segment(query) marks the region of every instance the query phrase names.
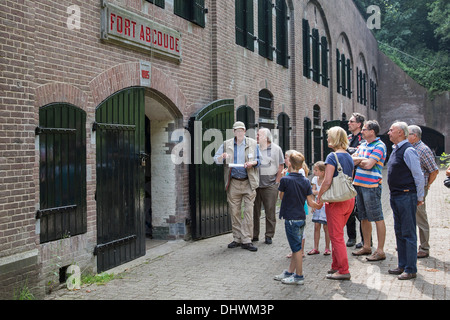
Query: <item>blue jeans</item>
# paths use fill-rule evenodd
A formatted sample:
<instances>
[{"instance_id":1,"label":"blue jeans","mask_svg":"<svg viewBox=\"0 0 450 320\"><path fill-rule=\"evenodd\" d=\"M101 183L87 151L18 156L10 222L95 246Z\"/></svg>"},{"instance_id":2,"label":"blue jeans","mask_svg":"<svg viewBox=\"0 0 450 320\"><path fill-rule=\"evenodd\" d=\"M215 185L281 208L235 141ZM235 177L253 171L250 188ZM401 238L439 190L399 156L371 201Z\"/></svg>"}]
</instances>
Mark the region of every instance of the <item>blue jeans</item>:
<instances>
[{"instance_id":1,"label":"blue jeans","mask_svg":"<svg viewBox=\"0 0 450 320\"><path fill-rule=\"evenodd\" d=\"M390 200L391 207L393 211L394 223L394 228L396 237L398 257L398 267L404 269L404 272L409 273L417 273L417 245L416 222L417 198L417 193L405 193L398 195L391 195Z\"/></svg>"},{"instance_id":2,"label":"blue jeans","mask_svg":"<svg viewBox=\"0 0 450 320\"><path fill-rule=\"evenodd\" d=\"M305 220L285 220L285 230L288 242L293 253L300 251L302 248L302 243L303 233L305 226Z\"/></svg>"}]
</instances>

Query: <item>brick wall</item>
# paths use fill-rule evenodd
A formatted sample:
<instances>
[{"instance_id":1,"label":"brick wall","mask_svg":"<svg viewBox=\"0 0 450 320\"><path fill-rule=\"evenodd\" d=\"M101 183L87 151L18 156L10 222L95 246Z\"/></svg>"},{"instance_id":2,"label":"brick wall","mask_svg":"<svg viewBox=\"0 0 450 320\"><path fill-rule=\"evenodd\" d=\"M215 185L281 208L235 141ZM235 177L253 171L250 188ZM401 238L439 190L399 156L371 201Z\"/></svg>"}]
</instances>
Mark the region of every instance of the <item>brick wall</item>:
<instances>
[{"instance_id":1,"label":"brick wall","mask_svg":"<svg viewBox=\"0 0 450 320\"><path fill-rule=\"evenodd\" d=\"M1 1L0 6L0 137L0 282L0 298L12 298L13 289L17 289L28 280L28 285L34 286L36 276L36 261L33 253L36 248L36 236L34 230L35 201L34 150L34 129L35 125L34 100L35 61L33 57L35 40L33 32L34 24L34 1ZM14 269L16 258L23 262L23 269L18 272ZM3 291L3 286L8 289ZM30 260L29 255L34 257Z\"/></svg>"},{"instance_id":2,"label":"brick wall","mask_svg":"<svg viewBox=\"0 0 450 320\"><path fill-rule=\"evenodd\" d=\"M63 267L75 261L85 270L96 271L95 259L92 254L96 241L96 148L92 125L95 119L95 107L120 89L140 85L140 61L151 62L151 84L146 90L146 114L152 122L152 183L161 188L153 188L155 222L160 232L170 239L190 238L189 182L187 165L174 165L170 161L170 150L173 146L168 135L175 129L185 127L190 116L204 106L218 99L234 99L236 108L244 104L252 107L259 122L259 90L268 89L274 97L273 112L275 120L281 111L289 115L291 127L291 148L304 152L303 120L305 116L313 118L313 106L318 105L321 111L321 121L340 119L343 113L361 112L369 118L387 122L396 106L388 104L394 93L388 89L395 83L403 93L396 96L397 105L410 101L407 90L401 88L404 83L412 83L400 72L391 73L389 63L380 58L376 41L352 1L332 0L322 1L288 0L289 69L258 55L257 44L253 52L235 44L235 9L233 0L221 1L206 0L206 27L202 28L173 14L173 1L166 1L165 10L143 0L114 0L110 2L182 33L182 62L100 40L100 0L37 0L5 1L0 4L0 268L0 298L8 297L12 290L28 279L31 287L43 288L54 268L55 251ZM87 233L47 244L39 244L35 214L39 206L39 157L34 129L38 124L38 108L54 102L68 102L86 111ZM302 18L308 19L311 28L317 28L321 36L326 36L329 44L328 74L330 78L328 88L303 76ZM362 67L379 85L380 110L374 111L356 101L356 67ZM336 91L336 47L350 59L352 67L352 99L346 97ZM424 116L419 107L425 103L423 91L412 84L411 91L419 97L417 122L424 121L439 126L437 117ZM73 4L80 9L80 29L68 27L68 9ZM254 0L254 31L258 32L258 5ZM275 10L273 10L273 39L276 46ZM440 100L448 104L448 97Z\"/></svg>"}]
</instances>

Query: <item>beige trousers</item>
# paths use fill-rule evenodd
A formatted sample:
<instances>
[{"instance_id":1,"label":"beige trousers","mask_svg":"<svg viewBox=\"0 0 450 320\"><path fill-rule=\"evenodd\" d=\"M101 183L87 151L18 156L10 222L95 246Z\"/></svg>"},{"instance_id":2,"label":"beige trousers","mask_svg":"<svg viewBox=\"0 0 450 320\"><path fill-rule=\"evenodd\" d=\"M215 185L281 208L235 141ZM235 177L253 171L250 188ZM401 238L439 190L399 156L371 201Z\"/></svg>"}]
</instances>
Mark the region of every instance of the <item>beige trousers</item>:
<instances>
[{"instance_id":1,"label":"beige trousers","mask_svg":"<svg viewBox=\"0 0 450 320\"><path fill-rule=\"evenodd\" d=\"M233 237L234 241L238 243L246 244L250 243L253 235L253 209L256 191L251 189L249 180L245 180L241 181L236 179L232 179L227 190L227 199L231 213L231 218Z\"/></svg>"},{"instance_id":2,"label":"beige trousers","mask_svg":"<svg viewBox=\"0 0 450 320\"><path fill-rule=\"evenodd\" d=\"M417 226L419 230L420 248L420 251L427 252L430 248L429 242L430 234L430 230L428 221L427 217L425 200L428 193L428 188L426 187L425 186L424 204L420 206L417 207L416 216L416 220Z\"/></svg>"}]
</instances>

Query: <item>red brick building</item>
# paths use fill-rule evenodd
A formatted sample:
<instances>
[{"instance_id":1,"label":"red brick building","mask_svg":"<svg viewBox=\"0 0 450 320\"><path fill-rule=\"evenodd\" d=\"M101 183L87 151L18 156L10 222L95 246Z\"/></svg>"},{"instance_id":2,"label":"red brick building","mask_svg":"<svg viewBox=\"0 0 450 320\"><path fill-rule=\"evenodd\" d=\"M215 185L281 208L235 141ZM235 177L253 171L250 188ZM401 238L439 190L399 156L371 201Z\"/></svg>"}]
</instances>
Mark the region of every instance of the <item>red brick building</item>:
<instances>
[{"instance_id":1,"label":"red brick building","mask_svg":"<svg viewBox=\"0 0 450 320\"><path fill-rule=\"evenodd\" d=\"M210 216L204 200L223 196L223 190L208 185L205 176L220 177L219 168L174 162L174 149L183 141L189 148L194 120L203 121L203 129L215 126L224 131L236 118L245 121L251 130L263 125L278 130L277 136L283 148L297 149L305 154L310 163L323 158L323 123L346 118L356 111L380 121L386 130L398 116L391 102L413 104L418 114L409 122L442 129L443 136L448 136L448 111L448 95L440 98L441 104L431 106L443 114L443 119L426 112L426 93L400 71L391 74L394 64L379 52L376 40L352 1L282 0L151 0L101 0L79 1L28 0L14 1L5 0L0 5L0 276L0 298L10 299L14 293L27 285L38 296L58 281L54 274L59 274L63 282L68 265L78 265L82 272L99 272L144 255L146 234L165 239L184 239L199 238L227 232L227 214L223 207ZM411 91L423 98L410 101ZM203 192L206 184L209 193Z\"/></svg>"}]
</instances>

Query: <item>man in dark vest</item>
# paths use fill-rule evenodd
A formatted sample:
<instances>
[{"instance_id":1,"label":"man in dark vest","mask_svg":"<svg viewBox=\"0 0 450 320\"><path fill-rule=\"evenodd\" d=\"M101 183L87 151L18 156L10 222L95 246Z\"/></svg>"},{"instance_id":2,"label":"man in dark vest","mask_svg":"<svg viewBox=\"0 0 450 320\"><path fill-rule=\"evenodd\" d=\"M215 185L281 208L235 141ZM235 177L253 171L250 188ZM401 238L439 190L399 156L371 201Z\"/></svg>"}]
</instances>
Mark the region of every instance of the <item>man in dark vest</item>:
<instances>
[{"instance_id":1,"label":"man in dark vest","mask_svg":"<svg viewBox=\"0 0 450 320\"><path fill-rule=\"evenodd\" d=\"M390 204L393 211L394 223L394 228L396 237L398 257L398 267L387 271L391 274L396 274L400 280L408 280L416 277L417 269L417 245L416 222L416 214L417 206L424 204L424 178L421 170L419 157L417 152L407 139L409 134L408 125L404 122L395 122L390 128L388 134L390 139L393 144L393 149L388 162L388 183L390 191Z\"/></svg>"}]
</instances>

